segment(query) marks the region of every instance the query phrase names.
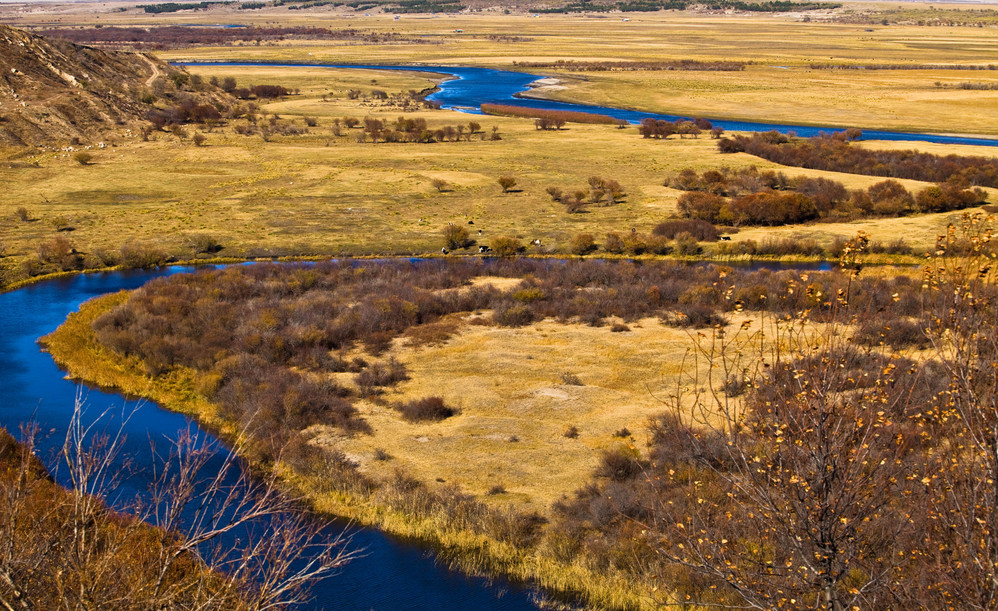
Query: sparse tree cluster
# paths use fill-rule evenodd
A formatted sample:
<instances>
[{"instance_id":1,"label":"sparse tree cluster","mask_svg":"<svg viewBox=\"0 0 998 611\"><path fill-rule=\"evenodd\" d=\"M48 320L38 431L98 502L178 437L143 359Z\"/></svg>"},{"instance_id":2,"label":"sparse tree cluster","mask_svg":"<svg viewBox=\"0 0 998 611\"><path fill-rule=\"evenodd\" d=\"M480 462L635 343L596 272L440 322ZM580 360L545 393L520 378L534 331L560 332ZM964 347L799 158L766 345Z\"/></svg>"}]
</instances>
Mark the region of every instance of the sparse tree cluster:
<instances>
[{"instance_id":1,"label":"sparse tree cluster","mask_svg":"<svg viewBox=\"0 0 998 611\"><path fill-rule=\"evenodd\" d=\"M400 117L393 122L378 119L371 117L365 117L362 122L355 118L349 117L341 120L335 119L333 125L333 134L342 135L341 124L348 129L358 127L363 131L358 136L358 141L376 143L380 142L391 143L423 143L471 141L474 136L484 140L500 140L498 129L493 128L491 135L482 130L482 126L473 120L467 124L450 125L434 128L429 127L425 119Z\"/></svg>"},{"instance_id":2,"label":"sparse tree cluster","mask_svg":"<svg viewBox=\"0 0 998 611\"><path fill-rule=\"evenodd\" d=\"M621 202L625 196L624 188L615 180L603 178L595 175L588 178L588 189L579 189L571 192L565 191L558 187L551 186L546 189L553 201L563 204L569 213L577 213L584 212L587 205L611 206Z\"/></svg>"},{"instance_id":3,"label":"sparse tree cluster","mask_svg":"<svg viewBox=\"0 0 998 611\"><path fill-rule=\"evenodd\" d=\"M667 139L671 135L678 135L682 138L690 137L696 138L704 131L709 131L715 139L723 132L723 128L715 128L710 121L700 118L689 120L670 121L659 119L646 118L641 121L638 128L639 132L643 138Z\"/></svg>"}]
</instances>

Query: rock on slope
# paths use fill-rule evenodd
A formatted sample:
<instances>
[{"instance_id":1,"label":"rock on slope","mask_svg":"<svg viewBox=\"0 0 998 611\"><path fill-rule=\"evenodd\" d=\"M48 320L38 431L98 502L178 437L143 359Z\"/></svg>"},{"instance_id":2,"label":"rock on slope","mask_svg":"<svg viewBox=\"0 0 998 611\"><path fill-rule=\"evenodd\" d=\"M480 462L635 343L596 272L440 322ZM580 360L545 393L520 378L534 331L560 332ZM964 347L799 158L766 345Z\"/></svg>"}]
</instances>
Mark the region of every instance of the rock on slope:
<instances>
[{"instance_id":1,"label":"rock on slope","mask_svg":"<svg viewBox=\"0 0 998 611\"><path fill-rule=\"evenodd\" d=\"M27 146L69 142L76 138L85 141L96 141L110 130L141 118L149 107L141 102L142 92L157 73L171 71L165 64L142 55L131 53L105 51L54 39L48 39L0 24L0 146Z\"/></svg>"}]
</instances>

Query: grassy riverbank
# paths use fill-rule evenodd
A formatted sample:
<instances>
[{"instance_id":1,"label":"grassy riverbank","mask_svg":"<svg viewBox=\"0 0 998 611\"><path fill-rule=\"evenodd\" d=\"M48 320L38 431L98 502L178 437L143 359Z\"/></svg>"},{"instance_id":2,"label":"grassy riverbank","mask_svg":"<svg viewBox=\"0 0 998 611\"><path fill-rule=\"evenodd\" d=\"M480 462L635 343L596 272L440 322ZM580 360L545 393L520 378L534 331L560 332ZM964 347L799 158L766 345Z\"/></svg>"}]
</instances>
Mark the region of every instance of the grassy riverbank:
<instances>
[{"instance_id":1,"label":"grassy riverbank","mask_svg":"<svg viewBox=\"0 0 998 611\"><path fill-rule=\"evenodd\" d=\"M328 481L319 476L302 475L283 462L273 463L250 458L255 468L277 470L292 495L300 496L317 511L381 529L391 534L426 544L436 549L444 561L461 570L488 575L500 575L537 584L548 592L582 596L590 605L604 608L639 609L656 607L649 586L628 581L614 571L595 572L577 563L565 565L535 551L524 551L509 543L456 527L443 516L443 508L430 515L417 516L395 508L406 503L405 499L391 498L379 505L371 496L344 490L331 490ZM45 348L70 377L126 394L149 399L168 409L191 415L206 428L231 441L238 432L232 424L219 417L217 408L197 391L198 381L192 370L177 368L153 377L146 374L143 364L137 358L123 358L98 343L91 325L94 319L125 301L129 293L123 292L89 300L53 333L41 340Z\"/></svg>"}]
</instances>

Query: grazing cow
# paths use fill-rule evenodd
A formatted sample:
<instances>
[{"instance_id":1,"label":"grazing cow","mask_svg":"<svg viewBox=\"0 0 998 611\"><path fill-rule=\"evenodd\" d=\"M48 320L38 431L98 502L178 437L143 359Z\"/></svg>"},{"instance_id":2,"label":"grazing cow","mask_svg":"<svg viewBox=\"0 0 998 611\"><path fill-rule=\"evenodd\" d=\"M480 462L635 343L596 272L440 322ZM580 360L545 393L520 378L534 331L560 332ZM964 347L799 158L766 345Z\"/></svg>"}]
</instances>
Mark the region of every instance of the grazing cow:
<instances>
[{"instance_id":1,"label":"grazing cow","mask_svg":"<svg viewBox=\"0 0 998 611\"><path fill-rule=\"evenodd\" d=\"M446 255L449 252L445 247L441 249L441 253Z\"/></svg>"},{"instance_id":2,"label":"grazing cow","mask_svg":"<svg viewBox=\"0 0 998 611\"><path fill-rule=\"evenodd\" d=\"M469 225L473 225L475 224L474 221L470 221L469 219L468 224Z\"/></svg>"},{"instance_id":3,"label":"grazing cow","mask_svg":"<svg viewBox=\"0 0 998 611\"><path fill-rule=\"evenodd\" d=\"M492 249L488 246L482 245L483 246L479 246L479 253L485 253L490 251Z\"/></svg>"},{"instance_id":4,"label":"grazing cow","mask_svg":"<svg viewBox=\"0 0 998 611\"><path fill-rule=\"evenodd\" d=\"M729 241L732 239L728 236L720 236L719 240L720 239L722 241Z\"/></svg>"}]
</instances>

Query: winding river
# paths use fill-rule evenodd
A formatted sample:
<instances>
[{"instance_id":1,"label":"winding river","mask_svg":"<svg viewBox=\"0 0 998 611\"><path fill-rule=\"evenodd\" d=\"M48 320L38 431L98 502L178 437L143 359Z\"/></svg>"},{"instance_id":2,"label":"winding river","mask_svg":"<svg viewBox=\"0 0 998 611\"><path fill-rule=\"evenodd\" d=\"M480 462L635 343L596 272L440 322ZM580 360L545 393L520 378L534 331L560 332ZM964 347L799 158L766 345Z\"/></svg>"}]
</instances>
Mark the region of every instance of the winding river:
<instances>
[{"instance_id":1,"label":"winding river","mask_svg":"<svg viewBox=\"0 0 998 611\"><path fill-rule=\"evenodd\" d=\"M193 268L175 267L156 271L131 271L85 274L43 282L0 295L0 424L16 434L20 425L32 417L40 426L39 456L52 468L57 467L56 451L61 445L73 408L78 385L67 380L48 355L40 351L36 339L52 331L84 301L94 296L138 287L155 277L181 272L190 272ZM325 579L314 588L315 603L311 608L356 611L380 610L459 609L519 611L537 608L531 590L510 584L469 577L437 565L425 548L394 539L372 529L352 528L351 549L363 549L364 556L349 563L338 575ZM183 429L196 426L187 417L161 409L152 403L127 401L120 396L95 390L85 391L87 417L92 418L108 409L119 415L137 408L124 425L127 437L123 455L133 459L132 474L109 500L122 505L145 488L148 467L152 464L150 443L162 444ZM342 524L328 527L330 538L343 530ZM203 432L201 439L211 441L210 436Z\"/></svg>"},{"instance_id":2,"label":"winding river","mask_svg":"<svg viewBox=\"0 0 998 611\"><path fill-rule=\"evenodd\" d=\"M193 271L185 266L153 271L128 271L78 275L44 282L0 295L0 424L14 432L29 418L38 423L43 434L38 455L52 468L56 467L56 450L61 445L74 404L78 385L65 379L50 357L39 350L36 339L52 331L84 301L94 296L137 287L158 276ZM351 562L337 575L320 582L315 589L315 608L354 610L463 609L516 611L537 608L533 591L520 586L469 577L437 565L426 549L392 538L372 529L354 528L351 547L364 549L364 556ZM634 122L646 117L674 120L678 117L626 110L513 97L541 77L524 73L465 67L326 65L322 67L405 70L451 75L431 97L445 107L479 114L481 103L500 103L539 108L601 113ZM152 464L150 444L174 437L180 430L197 426L185 416L163 410L152 403L134 403L114 394L89 389L85 396L90 417L108 409L119 414L136 410L123 426L128 436L124 452L135 464L134 474L110 499L112 503L124 503L145 486L143 468ZM998 140L874 131L864 131L865 138L998 146ZM818 133L822 128L718 120L713 122L731 131L792 130L804 136ZM333 524L328 531L331 538L344 528ZM227 63L222 65L253 66L270 64ZM314 64L285 64L290 67Z\"/></svg>"},{"instance_id":3,"label":"winding river","mask_svg":"<svg viewBox=\"0 0 998 611\"><path fill-rule=\"evenodd\" d=\"M249 62L176 62L176 66L218 66L321 67L343 69L394 70L440 74L452 77L440 84L439 90L428 96L429 100L438 102L445 108L482 115L480 108L483 103L505 104L531 108L583 112L601 114L635 123L645 118L663 119L673 121L684 117L593 105L577 104L521 97L517 97L531 88L531 84L545 77L533 74L475 67L359 65ZM987 146L998 146L998 139L872 130L863 129L863 139L905 141L918 141L948 144L965 144ZM793 132L806 137L842 130L843 128L737 121L704 117L728 131L777 131L783 133Z\"/></svg>"}]
</instances>

